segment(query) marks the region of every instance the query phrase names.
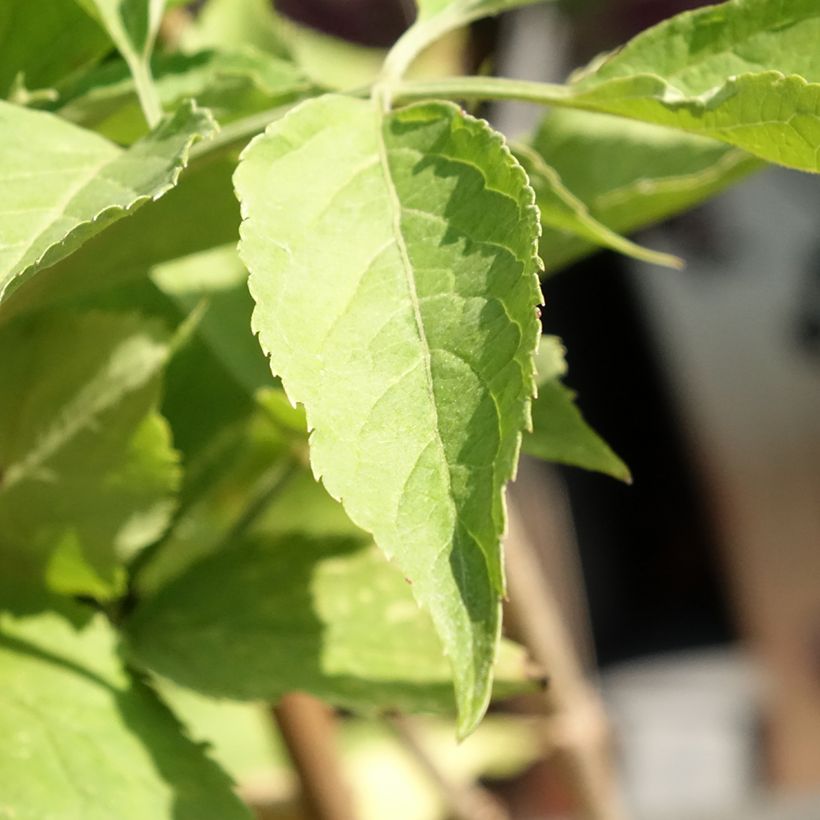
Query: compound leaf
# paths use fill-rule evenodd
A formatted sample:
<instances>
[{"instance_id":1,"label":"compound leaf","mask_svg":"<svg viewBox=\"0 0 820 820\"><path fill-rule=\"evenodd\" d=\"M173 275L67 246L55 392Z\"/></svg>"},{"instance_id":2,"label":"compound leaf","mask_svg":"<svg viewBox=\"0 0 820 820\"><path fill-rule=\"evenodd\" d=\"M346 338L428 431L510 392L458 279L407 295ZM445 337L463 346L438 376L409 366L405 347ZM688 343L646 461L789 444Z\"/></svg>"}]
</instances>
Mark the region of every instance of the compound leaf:
<instances>
[{"instance_id":1,"label":"compound leaf","mask_svg":"<svg viewBox=\"0 0 820 820\"><path fill-rule=\"evenodd\" d=\"M503 584L499 539L505 524L503 488L513 473L534 387L532 357L538 339L537 212L524 172L489 127L447 103L419 104L384 115L372 102L330 95L301 104L246 148L234 179L243 209L240 254L251 272L250 286L257 305L252 325L291 399L305 405L311 436L311 463L331 493L412 581L417 599L429 609L453 665L462 735L472 730L487 705Z\"/></svg>"},{"instance_id":2,"label":"compound leaf","mask_svg":"<svg viewBox=\"0 0 820 820\"><path fill-rule=\"evenodd\" d=\"M46 315L10 325L0 333L0 349L4 350L0 381L0 561L4 575L44 579L57 591L108 598L122 591L122 563L162 533L173 510L173 494L180 476L166 423L155 413L159 390L159 373L168 356L168 340L162 328L131 315L92 313L84 315Z\"/></svg>"},{"instance_id":3,"label":"compound leaf","mask_svg":"<svg viewBox=\"0 0 820 820\"><path fill-rule=\"evenodd\" d=\"M174 716L145 684L131 676L123 665L115 635L105 617L65 601L53 599L28 599L10 606L16 594L4 588L2 598L5 611L0 611L0 733L5 741L0 746L0 814L20 820L41 820L47 816L69 820L146 820L249 820L250 814L232 793L230 779L185 734Z\"/></svg>"},{"instance_id":4,"label":"compound leaf","mask_svg":"<svg viewBox=\"0 0 820 820\"><path fill-rule=\"evenodd\" d=\"M194 141L213 132L214 124L210 114L187 102L152 133L125 151L104 139L48 113L30 110L0 102L0 183L3 189L3 201L0 205L0 302L44 267L54 264L113 222L173 187L187 162L188 151Z\"/></svg>"}]
</instances>

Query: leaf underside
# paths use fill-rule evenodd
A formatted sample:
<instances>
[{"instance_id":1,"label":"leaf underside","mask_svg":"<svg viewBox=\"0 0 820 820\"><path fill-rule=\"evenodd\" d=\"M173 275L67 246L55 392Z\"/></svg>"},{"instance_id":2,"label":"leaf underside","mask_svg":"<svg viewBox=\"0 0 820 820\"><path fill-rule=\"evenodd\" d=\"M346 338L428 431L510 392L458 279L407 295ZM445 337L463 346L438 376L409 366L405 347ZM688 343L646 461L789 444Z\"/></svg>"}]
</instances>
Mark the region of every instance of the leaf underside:
<instances>
[{"instance_id":1,"label":"leaf underside","mask_svg":"<svg viewBox=\"0 0 820 820\"><path fill-rule=\"evenodd\" d=\"M229 779L183 732L180 724L144 683L131 677L123 666L115 634L104 616L55 599L25 598L8 610L19 590L2 589L4 611L0 612L0 734L4 741L0 746L0 814L20 820L41 820L47 816L67 820L146 820L249 820L250 815L232 792Z\"/></svg>"},{"instance_id":2,"label":"leaf underside","mask_svg":"<svg viewBox=\"0 0 820 820\"><path fill-rule=\"evenodd\" d=\"M159 373L168 356L168 341L162 329L133 315L95 313L80 315L47 315L10 325L0 333L0 347L4 350L0 386L0 576L46 580L53 589L70 594L91 594L105 599L121 592L123 562L162 533L173 511L173 494L180 476L166 423L155 412L159 394Z\"/></svg>"},{"instance_id":3,"label":"leaf underside","mask_svg":"<svg viewBox=\"0 0 820 820\"><path fill-rule=\"evenodd\" d=\"M54 115L0 102L0 182L4 196L0 209L0 300L6 298L39 270L67 256L96 233L150 199L155 199L174 186L186 163L189 148L196 139L212 134L215 125L209 114L188 101L144 139L125 151L95 134L65 122Z\"/></svg>"},{"instance_id":4,"label":"leaf underside","mask_svg":"<svg viewBox=\"0 0 820 820\"><path fill-rule=\"evenodd\" d=\"M682 260L675 256L640 246L611 230L592 216L585 204L565 186L559 174L533 149L523 145L516 148L516 155L527 173L534 189L543 227L548 230L557 231L605 247L646 262L679 269L684 266ZM552 271L553 267L549 244L544 243L542 235L541 245L542 255L547 269Z\"/></svg>"},{"instance_id":5,"label":"leaf underside","mask_svg":"<svg viewBox=\"0 0 820 820\"><path fill-rule=\"evenodd\" d=\"M67 76L102 58L110 46L107 36L98 23L75 2L33 3L29 0L5 0L0 6L0 96L5 97L16 78L20 77L27 90L38 90L52 87Z\"/></svg>"},{"instance_id":6,"label":"leaf underside","mask_svg":"<svg viewBox=\"0 0 820 820\"><path fill-rule=\"evenodd\" d=\"M532 147L560 176L563 183L588 209L589 215L613 231L623 234L651 225L704 201L763 166L762 161L739 149L720 142L668 128L606 115L567 109L555 109L544 119L532 141ZM593 251L595 247L577 231L569 232L542 220L541 251L547 270L552 272Z\"/></svg>"},{"instance_id":7,"label":"leaf underside","mask_svg":"<svg viewBox=\"0 0 820 820\"><path fill-rule=\"evenodd\" d=\"M290 690L306 691L335 705L370 715L387 711L452 713L454 704L451 672L428 614L419 608L403 576L362 536L309 536L293 532L273 537L258 536L209 556L183 573L142 604L126 627L131 652L141 664L173 681L211 695L235 699L275 701ZM526 676L525 653L515 645L504 642L496 673L496 690L502 695L534 688Z\"/></svg>"},{"instance_id":8,"label":"leaf underside","mask_svg":"<svg viewBox=\"0 0 820 820\"><path fill-rule=\"evenodd\" d=\"M234 178L243 211L240 253L251 273L250 286L257 305L252 325L291 399L305 405L311 436L311 460L315 474L412 582L417 600L430 610L454 669L461 735L471 731L486 707L499 628L503 577L499 540L504 527L503 487L513 474L534 388L532 358L539 330L535 307L541 300L536 280L538 217L524 173L488 126L445 103L418 104L384 116L371 102L327 95L301 105L248 146Z\"/></svg>"}]
</instances>

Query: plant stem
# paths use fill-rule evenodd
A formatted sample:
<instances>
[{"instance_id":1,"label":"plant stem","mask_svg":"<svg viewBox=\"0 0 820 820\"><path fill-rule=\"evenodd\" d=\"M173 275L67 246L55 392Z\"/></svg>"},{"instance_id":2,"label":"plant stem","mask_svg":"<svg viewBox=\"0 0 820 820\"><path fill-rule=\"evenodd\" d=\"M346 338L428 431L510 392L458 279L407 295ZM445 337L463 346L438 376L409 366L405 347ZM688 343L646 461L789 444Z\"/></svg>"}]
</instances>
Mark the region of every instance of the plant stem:
<instances>
[{"instance_id":1,"label":"plant stem","mask_svg":"<svg viewBox=\"0 0 820 820\"><path fill-rule=\"evenodd\" d=\"M446 776L437 762L431 757L410 721L405 718L393 718L389 722L405 748L409 752L431 780L436 784L447 804L447 816L455 820L509 820L509 814L492 793L479 786L462 786Z\"/></svg>"},{"instance_id":2,"label":"plant stem","mask_svg":"<svg viewBox=\"0 0 820 820\"><path fill-rule=\"evenodd\" d=\"M129 62L138 98L147 123L150 129L155 128L162 119L163 111L149 65L147 61L135 60Z\"/></svg>"},{"instance_id":3,"label":"plant stem","mask_svg":"<svg viewBox=\"0 0 820 820\"><path fill-rule=\"evenodd\" d=\"M236 541L243 536L287 484L304 467L297 458L291 458L285 461L277 463L261 476L252 489L252 496L242 513L220 540L219 545L215 551L229 547Z\"/></svg>"},{"instance_id":4,"label":"plant stem","mask_svg":"<svg viewBox=\"0 0 820 820\"><path fill-rule=\"evenodd\" d=\"M385 58L379 78L380 82L392 86L398 83L404 75L414 60L427 46L447 33L453 26L450 15L445 12L429 20L417 21L397 40Z\"/></svg>"},{"instance_id":5,"label":"plant stem","mask_svg":"<svg viewBox=\"0 0 820 820\"><path fill-rule=\"evenodd\" d=\"M311 696L301 693L292 693L282 697L278 705L273 708L273 714L301 782L303 800L309 816L315 820L354 820L355 816L351 794L342 772L334 742L335 719L330 708Z\"/></svg>"},{"instance_id":6,"label":"plant stem","mask_svg":"<svg viewBox=\"0 0 820 820\"><path fill-rule=\"evenodd\" d=\"M218 132L212 139L195 143L191 148L189 154L191 160L219 151L241 141L246 141L263 131L272 122L278 119L293 106L287 104L257 112L222 126Z\"/></svg>"},{"instance_id":7,"label":"plant stem","mask_svg":"<svg viewBox=\"0 0 820 820\"><path fill-rule=\"evenodd\" d=\"M393 89L393 100L397 102L409 102L414 100L436 98L474 100L492 99L501 100L513 100L560 106L569 106L578 107L574 99L575 95L570 87L565 85L493 77L475 76L464 76L425 81L403 81Z\"/></svg>"},{"instance_id":8,"label":"plant stem","mask_svg":"<svg viewBox=\"0 0 820 820\"><path fill-rule=\"evenodd\" d=\"M538 664L543 666L549 676L549 684L545 692L545 705L549 717L548 738L555 759L564 771L584 820L622 820L625 816L610 756L608 724L600 699L584 676L572 640L565 627L555 595L545 578L532 543L529 539L514 501L511 497L508 501L509 533L505 543L506 549L510 613L522 640Z\"/></svg>"}]
</instances>

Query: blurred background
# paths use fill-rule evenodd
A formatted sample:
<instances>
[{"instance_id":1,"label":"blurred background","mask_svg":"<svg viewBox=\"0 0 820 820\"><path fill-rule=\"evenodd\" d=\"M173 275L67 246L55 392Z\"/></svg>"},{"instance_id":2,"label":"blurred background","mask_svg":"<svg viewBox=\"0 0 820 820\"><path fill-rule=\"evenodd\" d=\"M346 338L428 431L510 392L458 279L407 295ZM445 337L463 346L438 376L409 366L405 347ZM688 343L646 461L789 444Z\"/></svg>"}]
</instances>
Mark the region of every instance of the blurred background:
<instances>
[{"instance_id":1,"label":"blurred background","mask_svg":"<svg viewBox=\"0 0 820 820\"><path fill-rule=\"evenodd\" d=\"M820 231L820 189L816 179L779 169L758 171L713 200L644 232L639 241L686 258L685 271L665 270L600 251L553 272L548 244L542 250L546 262L544 332L560 336L568 350L569 383L585 416L632 469L631 487L592 473L525 460L513 493L522 537L534 546L572 656L570 675L580 670L591 685L593 730L578 724L534 728L524 716L526 704L493 714L475 737L456 747L449 725L419 720L410 729L348 720L334 726L360 816L401 818L484 817L547 818L582 816L561 756L549 753L564 731L583 746L584 731L602 731L597 705L602 702L609 734L604 745L624 808L605 815L648 820L817 820L820 816ZM428 58L435 72L480 72L558 82L600 52L615 47L649 25L699 3L680 0L569 0L516 11L448 39ZM411 0L279 0L276 10L287 19L289 44L323 79L348 88L365 78L414 16ZM264 817L302 816L279 742L241 712L179 696L193 723L212 727L219 753ZM545 112L533 106L503 103L478 111L512 139L534 132ZM205 39L218 0L181 7L165 37L184 37L192 19ZM255 18L260 2L232 0ZM264 32L251 25L247 34L264 41ZM511 612L511 629L527 630Z\"/></svg>"}]
</instances>

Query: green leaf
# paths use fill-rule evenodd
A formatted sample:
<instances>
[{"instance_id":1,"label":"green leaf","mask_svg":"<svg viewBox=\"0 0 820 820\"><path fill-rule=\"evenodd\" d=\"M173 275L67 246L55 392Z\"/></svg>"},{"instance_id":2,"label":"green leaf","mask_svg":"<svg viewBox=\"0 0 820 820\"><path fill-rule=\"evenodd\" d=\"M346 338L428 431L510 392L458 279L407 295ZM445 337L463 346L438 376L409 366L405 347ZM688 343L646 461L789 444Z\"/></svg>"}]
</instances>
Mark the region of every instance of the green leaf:
<instances>
[{"instance_id":1,"label":"green leaf","mask_svg":"<svg viewBox=\"0 0 820 820\"><path fill-rule=\"evenodd\" d=\"M820 171L820 27L820 5L814 0L734 0L678 15L637 36L622 49L590 66L570 87L572 105L674 127L722 140L772 162L811 172Z\"/></svg>"},{"instance_id":2,"label":"green leaf","mask_svg":"<svg viewBox=\"0 0 820 820\"><path fill-rule=\"evenodd\" d=\"M820 51L815 47L820 35L820 14L816 0L732 0L721 5L705 7L673 18L639 35L621 50L595 61L567 86L489 77L464 77L428 82L396 83L415 51L400 40L394 49L385 76L387 97L404 101L443 96L456 99L515 99L611 114L676 128L727 142L768 161L810 172L820 172Z\"/></svg>"},{"instance_id":3,"label":"green leaf","mask_svg":"<svg viewBox=\"0 0 820 820\"><path fill-rule=\"evenodd\" d=\"M184 734L181 725L145 684L131 676L123 665L115 635L104 616L55 599L27 600L8 611L13 592L3 589L4 612L0 612L0 737L0 780L3 784L0 813L18 820L43 820L46 816L66 820L164 820L249 820L250 814L232 793L229 778ZM32 615L32 603L50 608Z\"/></svg>"},{"instance_id":4,"label":"green leaf","mask_svg":"<svg viewBox=\"0 0 820 820\"><path fill-rule=\"evenodd\" d=\"M311 479L304 493L289 493L294 471L293 457L294 441L304 449L305 431L297 432L267 411L272 391L262 391L255 409L239 406L226 420L224 412L200 424L211 435L203 442L194 417L198 408L219 405L224 385L214 378L213 364L198 349L193 371L200 380L215 384L215 390L192 385L188 392L196 400L204 396L207 401L185 406L164 406L186 446L186 498L171 530L145 567L140 569L133 584L141 594L149 594L165 585L202 557L230 546L247 527L242 523L261 515L273 489L289 501L281 515L279 505L272 514L281 519L279 527L296 517L303 522L299 531L311 532L328 518L327 503L317 506L315 484ZM348 522L346 528L338 529L339 520L348 521L342 511L330 515L334 535L361 532Z\"/></svg>"},{"instance_id":5,"label":"green leaf","mask_svg":"<svg viewBox=\"0 0 820 820\"><path fill-rule=\"evenodd\" d=\"M165 0L78 0L81 4L100 20L131 71L146 118L150 127L155 127L161 119L162 111L151 73L150 60L165 5Z\"/></svg>"},{"instance_id":6,"label":"green leaf","mask_svg":"<svg viewBox=\"0 0 820 820\"><path fill-rule=\"evenodd\" d=\"M297 100L313 88L304 73L291 62L267 54L248 46L233 50L208 50L190 54L157 55L152 61L152 72L160 102L165 111L174 111L185 99L194 99L200 106L207 107L222 125L240 117ZM134 82L124 64L116 61L99 67L81 77L61 94L58 113L63 117L121 143L130 143L145 133L145 125L135 93Z\"/></svg>"},{"instance_id":7,"label":"green leaf","mask_svg":"<svg viewBox=\"0 0 820 820\"><path fill-rule=\"evenodd\" d=\"M54 264L112 223L152 199L156 199L175 185L194 141L213 133L214 123L209 114L188 102L144 139L125 151L104 139L45 112L34 111L0 102L0 182L4 191L0 215L0 302L42 269Z\"/></svg>"},{"instance_id":8,"label":"green leaf","mask_svg":"<svg viewBox=\"0 0 820 820\"><path fill-rule=\"evenodd\" d=\"M533 430L524 436L523 449L525 453L549 461L565 464L603 473L631 484L631 475L628 467L599 435L587 424L575 403L575 393L561 383L560 379L567 371L563 348L556 337L543 336L536 359L538 367L538 394L532 405Z\"/></svg>"},{"instance_id":9,"label":"green leaf","mask_svg":"<svg viewBox=\"0 0 820 820\"><path fill-rule=\"evenodd\" d=\"M370 544L359 537L324 536L320 538L293 533L278 537L258 537L229 547L199 562L140 605L124 627L132 655L140 664L173 681L209 695L244 700L276 700L287 691L303 690L339 706L370 714L395 710L410 712L452 712L454 704L451 671L429 616L419 608L404 577ZM504 642L497 667L496 692L503 695L534 689L536 683L527 677L524 650Z\"/></svg>"},{"instance_id":10,"label":"green leaf","mask_svg":"<svg viewBox=\"0 0 820 820\"><path fill-rule=\"evenodd\" d=\"M106 598L120 593L124 582L122 563L163 533L173 510L173 493L179 481L179 471L166 424L156 413L160 371L168 357L168 341L163 330L134 316L94 313L85 315L47 315L11 325L0 333L0 349L4 350L0 381L0 559L4 575L45 579L55 590L69 594L83 593Z\"/></svg>"},{"instance_id":11,"label":"green leaf","mask_svg":"<svg viewBox=\"0 0 820 820\"><path fill-rule=\"evenodd\" d=\"M559 174L534 150L522 145L516 148L516 155L527 173L536 195L536 200L544 227L582 239L646 262L679 269L683 267L683 261L676 256L648 249L634 243L609 229L593 217L584 203L573 194L563 183ZM548 269L552 269L549 244L542 240L541 245L542 256Z\"/></svg>"},{"instance_id":12,"label":"green leaf","mask_svg":"<svg viewBox=\"0 0 820 820\"><path fill-rule=\"evenodd\" d=\"M196 329L198 335L224 367L249 394L272 383L269 367L249 329L253 303L247 288L247 273L238 256L235 243L193 254L160 264L152 269L151 278L179 307L183 315L188 315L203 303L204 310Z\"/></svg>"},{"instance_id":13,"label":"green leaf","mask_svg":"<svg viewBox=\"0 0 820 820\"><path fill-rule=\"evenodd\" d=\"M12 317L55 306L74 306L93 295L120 289L129 284L145 280L153 267L167 261L191 255L236 240L240 220L239 207L232 193L231 177L236 165L236 156L230 151L198 159L181 177L177 185L148 207L141 207L127 219L120 219L53 266L41 270L0 304L0 324ZM185 215L185 230L169 230L169 226L178 224L181 214Z\"/></svg>"},{"instance_id":14,"label":"green leaf","mask_svg":"<svg viewBox=\"0 0 820 820\"><path fill-rule=\"evenodd\" d=\"M108 37L98 24L72 0L61 0L57 2L33 2L29 0L5 0L0 6L0 97L6 97L18 76L28 89L51 88L70 74L94 63L102 57L110 47Z\"/></svg>"},{"instance_id":15,"label":"green leaf","mask_svg":"<svg viewBox=\"0 0 820 820\"><path fill-rule=\"evenodd\" d=\"M579 111L555 109L545 118L533 140L533 147L560 175L563 182L588 208L590 215L613 231L627 233L658 222L708 199L762 166L762 162L743 151L719 142L667 128L610 116ZM555 271L596 248L579 233L569 233L542 220L544 229L541 240L542 254L550 271Z\"/></svg>"},{"instance_id":16,"label":"green leaf","mask_svg":"<svg viewBox=\"0 0 820 820\"><path fill-rule=\"evenodd\" d=\"M244 212L239 252L251 272L251 289L257 304L252 325L292 401L305 404L311 435L311 460L315 474L412 581L417 600L429 608L453 664L462 735L472 729L487 705L503 584L499 540L505 524L503 488L515 469L522 430L529 422L533 354L538 337L537 212L524 173L489 126L442 102L412 106L384 116L370 101L328 96L301 104L246 148L234 179Z\"/></svg>"}]
</instances>

